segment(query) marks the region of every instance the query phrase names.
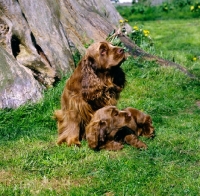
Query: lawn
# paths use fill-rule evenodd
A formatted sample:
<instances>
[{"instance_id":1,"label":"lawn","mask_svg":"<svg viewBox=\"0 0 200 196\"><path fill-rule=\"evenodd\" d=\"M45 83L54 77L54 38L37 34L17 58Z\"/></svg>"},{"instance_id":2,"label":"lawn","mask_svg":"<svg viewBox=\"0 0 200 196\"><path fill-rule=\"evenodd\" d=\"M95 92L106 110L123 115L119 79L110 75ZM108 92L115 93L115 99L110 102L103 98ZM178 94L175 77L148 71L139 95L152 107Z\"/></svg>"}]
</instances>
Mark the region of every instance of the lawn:
<instances>
[{"instance_id":1,"label":"lawn","mask_svg":"<svg viewBox=\"0 0 200 196\"><path fill-rule=\"evenodd\" d=\"M200 25L200 19L173 19L175 20L170 19L168 20L141 21L131 22L130 23L131 26L137 26L143 29L146 29L150 31L150 35L154 43L153 49L147 49L150 53L155 54L161 57L175 62L181 65L186 68L192 73L200 77L200 49L199 51L200 39L199 33Z\"/></svg>"},{"instance_id":2,"label":"lawn","mask_svg":"<svg viewBox=\"0 0 200 196\"><path fill-rule=\"evenodd\" d=\"M126 74L127 83L118 103L119 109L129 106L137 108L151 115L157 136L153 139L140 138L148 145L148 150L138 150L127 145L120 151L116 152L103 150L99 152L89 149L86 141L82 141L82 147L76 147L56 146L56 140L57 136L56 123L52 117L54 110L60 107L60 98L67 76L54 87L45 92L45 97L37 104L23 106L15 110L0 110L0 195L6 196L11 195L36 195L47 196L52 195L79 196L88 195L123 196L135 195L142 196L181 195L195 196L200 194L200 103L199 60L192 61L189 56L200 55L197 47L200 43L198 31L199 27L198 18L183 20L178 19L146 21L130 21L131 25L137 25L149 30L154 42L155 48L151 52L169 60L173 59L197 76L197 79L192 79L173 67L162 67L152 62L145 62L138 59L129 58L122 66Z\"/></svg>"}]
</instances>

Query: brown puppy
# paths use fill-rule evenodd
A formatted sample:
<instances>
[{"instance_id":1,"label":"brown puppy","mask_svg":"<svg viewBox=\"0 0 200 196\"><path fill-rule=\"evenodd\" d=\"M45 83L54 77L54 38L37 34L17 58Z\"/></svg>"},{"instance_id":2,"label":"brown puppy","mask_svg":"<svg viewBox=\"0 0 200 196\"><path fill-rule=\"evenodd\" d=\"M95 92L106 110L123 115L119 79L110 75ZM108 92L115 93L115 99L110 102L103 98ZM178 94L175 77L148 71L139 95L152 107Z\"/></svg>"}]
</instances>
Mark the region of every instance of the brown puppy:
<instances>
[{"instance_id":1,"label":"brown puppy","mask_svg":"<svg viewBox=\"0 0 200 196\"><path fill-rule=\"evenodd\" d=\"M136 129L137 125L132 122L133 118L130 111L122 111L118 110L115 106L107 106L96 111L93 116L89 124L87 125L86 130L86 138L88 142L88 146L93 149L119 150L123 148L123 143L126 143L138 148L145 148L148 146L141 141L140 141L135 133L132 129L127 126L129 126L135 129Z\"/></svg>"},{"instance_id":2,"label":"brown puppy","mask_svg":"<svg viewBox=\"0 0 200 196\"><path fill-rule=\"evenodd\" d=\"M138 135L139 136L153 137L154 133L154 128L152 125L152 121L150 116L134 108L127 108L121 111L117 110L117 108L105 107L96 111L86 129L86 138L88 142L89 147L93 149L119 150L123 147L122 143L126 143L137 148L142 148L146 149L147 145L138 139ZM124 110L127 113L123 113ZM111 111L112 108L112 113Z\"/></svg>"},{"instance_id":3,"label":"brown puppy","mask_svg":"<svg viewBox=\"0 0 200 196\"><path fill-rule=\"evenodd\" d=\"M88 142L88 146L93 149L102 149L104 148L110 150L118 150L124 147L123 146L123 145L119 142L114 141L114 135L116 134L112 134L115 132L125 125L131 120L130 114L124 111L120 111L114 106L106 106L96 111L93 116L90 122L86 127L86 139Z\"/></svg>"},{"instance_id":4,"label":"brown puppy","mask_svg":"<svg viewBox=\"0 0 200 196\"><path fill-rule=\"evenodd\" d=\"M74 144L79 146L85 131L85 127L89 122L94 112L99 109L105 106L110 105L116 105L120 93L124 87L125 83L125 75L120 66L120 65L125 58L125 54L123 49L118 47L113 46L107 42L99 42L91 45L86 52L85 56L81 60L78 65L71 77L67 81L63 93L61 97L61 110L56 110L54 114L57 121L58 131L58 138L57 143L60 144L63 142L66 142L68 146Z\"/></svg>"}]
</instances>

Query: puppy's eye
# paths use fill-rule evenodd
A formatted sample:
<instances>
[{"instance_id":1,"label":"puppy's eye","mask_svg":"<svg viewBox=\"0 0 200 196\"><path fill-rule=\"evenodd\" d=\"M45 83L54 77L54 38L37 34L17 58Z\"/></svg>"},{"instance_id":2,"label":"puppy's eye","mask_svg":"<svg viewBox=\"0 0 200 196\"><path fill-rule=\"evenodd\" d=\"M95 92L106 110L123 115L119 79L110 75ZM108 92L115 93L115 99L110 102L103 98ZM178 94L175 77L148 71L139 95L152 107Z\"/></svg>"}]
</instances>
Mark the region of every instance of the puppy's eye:
<instances>
[{"instance_id":1,"label":"puppy's eye","mask_svg":"<svg viewBox=\"0 0 200 196\"><path fill-rule=\"evenodd\" d=\"M117 116L118 114L118 112L116 110L114 113L114 116Z\"/></svg>"},{"instance_id":2,"label":"puppy's eye","mask_svg":"<svg viewBox=\"0 0 200 196\"><path fill-rule=\"evenodd\" d=\"M125 113L125 117L131 117L131 115L129 113Z\"/></svg>"}]
</instances>

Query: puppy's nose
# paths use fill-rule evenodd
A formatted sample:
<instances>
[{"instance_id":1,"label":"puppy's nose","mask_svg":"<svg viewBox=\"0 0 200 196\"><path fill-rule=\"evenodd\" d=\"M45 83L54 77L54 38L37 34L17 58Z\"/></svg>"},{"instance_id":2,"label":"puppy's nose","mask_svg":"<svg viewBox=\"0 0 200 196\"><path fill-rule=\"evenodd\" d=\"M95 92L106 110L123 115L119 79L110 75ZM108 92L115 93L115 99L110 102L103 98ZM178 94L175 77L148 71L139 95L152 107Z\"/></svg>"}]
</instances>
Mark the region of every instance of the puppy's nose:
<instances>
[{"instance_id":1,"label":"puppy's nose","mask_svg":"<svg viewBox=\"0 0 200 196\"><path fill-rule=\"evenodd\" d=\"M124 53L124 49L120 48L119 50L118 48L118 54L120 54Z\"/></svg>"}]
</instances>

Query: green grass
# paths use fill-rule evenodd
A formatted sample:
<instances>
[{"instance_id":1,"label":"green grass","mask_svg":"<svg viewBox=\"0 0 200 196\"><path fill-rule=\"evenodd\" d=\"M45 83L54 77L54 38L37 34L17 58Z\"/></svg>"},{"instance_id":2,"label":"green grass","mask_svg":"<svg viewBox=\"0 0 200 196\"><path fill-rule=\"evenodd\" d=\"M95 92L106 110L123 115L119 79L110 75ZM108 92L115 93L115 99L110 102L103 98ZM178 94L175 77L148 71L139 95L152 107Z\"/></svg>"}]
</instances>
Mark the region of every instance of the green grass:
<instances>
[{"instance_id":1,"label":"green grass","mask_svg":"<svg viewBox=\"0 0 200 196\"><path fill-rule=\"evenodd\" d=\"M122 151L116 152L103 151L95 152L89 149L86 142L82 141L82 148L61 146L59 148L55 143L57 135L55 122L51 117L54 110L59 107L59 103L60 95L63 88L64 80L57 87L46 92L44 100L36 105L32 105L24 106L16 110L1 111L0 116L0 146L1 150L0 159L0 195L104 195L108 194L113 195L198 195L200 188L199 168L200 164L199 139L200 122L199 120L200 110L197 105L197 101L200 100L199 82L188 78L177 70L171 68L161 67L152 63L143 63L138 59L130 59L122 66L127 74L127 85L121 96L118 106L121 108L128 106L136 107L148 113L152 116L154 125L156 129L156 137L152 140L142 138L148 145L148 150L144 151L138 150L126 145Z\"/></svg>"},{"instance_id":2,"label":"green grass","mask_svg":"<svg viewBox=\"0 0 200 196\"><path fill-rule=\"evenodd\" d=\"M176 19L174 20L167 20L145 21L140 21L130 22L130 25L133 26L137 25L137 26L150 31L150 35L154 43L154 47L150 49L145 48L148 52L177 63L188 69L191 73L199 77L200 77L200 54L199 49L200 41L199 37L200 21L199 19L188 19L186 20ZM192 61L194 57L196 57L196 61Z\"/></svg>"},{"instance_id":3,"label":"green grass","mask_svg":"<svg viewBox=\"0 0 200 196\"><path fill-rule=\"evenodd\" d=\"M60 98L65 82L66 77L55 87L45 92L45 97L37 104L23 106L15 110L0 110L0 195L6 196L37 195L45 196L56 195L82 196L87 195L127 196L131 195L146 196L160 196L171 195L180 196L184 195L193 196L199 195L200 189L200 115L200 83L198 79L191 79L176 69L169 67L162 67L152 62L146 62L130 58L122 65L127 77L127 83L118 103L119 108L130 106L135 107L151 115L157 136L153 139L140 138L148 144L148 150L138 150L127 145L119 152L105 151L96 152L88 148L86 141L82 141L82 148L75 147L57 146L56 141L57 136L56 123L52 117L54 110L60 107ZM181 35L198 36L195 28L198 24L196 19L180 20L170 20L171 27L164 21L146 21L140 24L150 30L155 43L155 54L161 54L170 60L174 55L175 60L185 66L197 76L200 74L193 68L199 69L199 62L191 62L186 58L188 53L196 53L198 43ZM188 28L182 24L191 24L192 29ZM176 33L180 36L175 39ZM178 31L172 30L177 27Z\"/></svg>"},{"instance_id":4,"label":"green grass","mask_svg":"<svg viewBox=\"0 0 200 196\"><path fill-rule=\"evenodd\" d=\"M200 14L200 8L198 8L200 1L196 0L190 0L186 3L187 0L183 0L179 0L179 2L183 2L185 1L185 4L180 4L179 5L178 0L172 0L170 4L170 0L167 0L161 4L156 6L150 6L148 2L144 2L138 1L140 2L131 6L116 6L117 9L124 18L129 19L129 21L145 21L158 20L179 19L199 18ZM195 10L191 11L191 6L195 6Z\"/></svg>"}]
</instances>

